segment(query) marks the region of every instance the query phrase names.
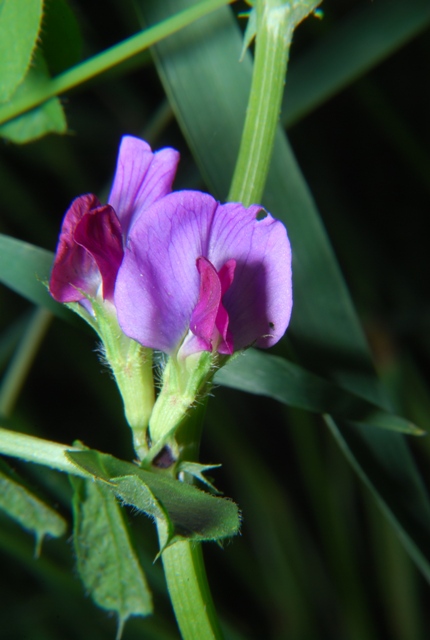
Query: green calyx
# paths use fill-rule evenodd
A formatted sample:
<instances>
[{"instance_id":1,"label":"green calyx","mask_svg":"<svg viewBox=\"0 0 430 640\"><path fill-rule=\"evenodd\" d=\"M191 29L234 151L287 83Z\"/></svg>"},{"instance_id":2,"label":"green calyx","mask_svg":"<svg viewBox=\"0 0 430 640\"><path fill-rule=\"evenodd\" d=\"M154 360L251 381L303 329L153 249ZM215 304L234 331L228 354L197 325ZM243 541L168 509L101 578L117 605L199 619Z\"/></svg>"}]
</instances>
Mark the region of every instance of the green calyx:
<instances>
[{"instance_id":1,"label":"green calyx","mask_svg":"<svg viewBox=\"0 0 430 640\"><path fill-rule=\"evenodd\" d=\"M180 359L172 356L168 360L163 372L162 386L158 396L150 419L149 434L151 442L151 448L143 464L150 463L157 465L157 456L163 456L160 466L166 466L170 463L185 459L193 448L194 432L194 414L204 407L206 398L211 389L213 376L220 366L224 364L225 356L205 351ZM167 446L168 452L165 456Z\"/></svg>"},{"instance_id":2,"label":"green calyx","mask_svg":"<svg viewBox=\"0 0 430 640\"><path fill-rule=\"evenodd\" d=\"M134 449L139 459L144 459L148 452L148 439L147 434L149 421L155 400L152 366L152 350L144 347L124 334L118 323L115 307L110 302L88 297L93 309L94 315L89 314L79 303L69 303L68 306L90 324L100 337L103 347L103 357L106 364L111 368L123 400L126 419L132 431Z\"/></svg>"}]
</instances>

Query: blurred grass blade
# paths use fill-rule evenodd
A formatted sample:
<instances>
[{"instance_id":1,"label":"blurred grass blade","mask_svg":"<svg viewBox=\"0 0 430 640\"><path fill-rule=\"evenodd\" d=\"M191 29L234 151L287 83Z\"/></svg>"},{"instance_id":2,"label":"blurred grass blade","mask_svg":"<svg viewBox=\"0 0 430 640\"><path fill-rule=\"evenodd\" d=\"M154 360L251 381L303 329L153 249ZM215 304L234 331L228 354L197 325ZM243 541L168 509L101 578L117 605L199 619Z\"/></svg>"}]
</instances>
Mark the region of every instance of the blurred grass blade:
<instances>
[{"instance_id":1,"label":"blurred grass blade","mask_svg":"<svg viewBox=\"0 0 430 640\"><path fill-rule=\"evenodd\" d=\"M36 44L42 18L43 0L1 0L0 5L0 103L8 100L22 81L30 65L33 50Z\"/></svg>"},{"instance_id":2,"label":"blurred grass blade","mask_svg":"<svg viewBox=\"0 0 430 640\"><path fill-rule=\"evenodd\" d=\"M64 534L67 527L67 522L61 516L27 488L16 474L4 463L0 459L0 509L6 513L17 522L25 529L35 534L36 542L36 554L39 553L44 536L58 537Z\"/></svg>"},{"instance_id":3,"label":"blurred grass blade","mask_svg":"<svg viewBox=\"0 0 430 640\"><path fill-rule=\"evenodd\" d=\"M115 612L118 617L118 638L120 637L124 624L130 616L146 616L152 614L152 599L144 574L130 540L127 526L115 497L108 488L92 480L70 477L74 490L73 508L74 514L74 543L78 571L86 589L98 606L109 611Z\"/></svg>"},{"instance_id":4,"label":"blurred grass blade","mask_svg":"<svg viewBox=\"0 0 430 640\"><path fill-rule=\"evenodd\" d=\"M375 497L377 502L397 532L401 541L430 583L430 504L428 495L414 461L401 436L394 434L387 438L382 431L370 431L362 426L345 423L326 418L328 425L344 453L362 480L369 488Z\"/></svg>"},{"instance_id":5,"label":"blurred grass blade","mask_svg":"<svg viewBox=\"0 0 430 640\"><path fill-rule=\"evenodd\" d=\"M286 223L293 249L293 264L295 303L289 337L301 365L336 382L341 386L377 404L384 402L365 338L314 203L283 133L279 128L263 203L272 214ZM239 64L242 39L230 10L224 9L190 27L154 48L158 70L175 113L201 171L215 195L222 200L228 192L239 145L249 91L252 67L249 55ZM387 469L382 466L381 475L387 485L397 486L398 471L408 479L400 501L409 501L410 511L402 511L396 491L383 496L391 512L398 514L397 525L408 550L414 545L419 549L428 543L411 528L411 519L423 518L423 529L430 528L430 507L426 496L421 497L425 508L415 502L414 479L418 474L401 435L368 428L366 432L369 454L373 459L372 446L383 451L383 444L395 451L396 464ZM167 1L162 3L140 1L139 6L146 23L151 24L188 5L186 1ZM417 554L412 555L427 576L427 568L420 563ZM374 475L378 476L380 459L374 463ZM352 451L360 443L351 442ZM378 482L376 492L382 486Z\"/></svg>"},{"instance_id":6,"label":"blurred grass blade","mask_svg":"<svg viewBox=\"0 0 430 640\"><path fill-rule=\"evenodd\" d=\"M255 394L270 397L290 406L321 414L330 414L334 417L385 429L421 436L424 432L406 419L392 414L360 397L328 381L285 359L250 349L243 355L235 358L231 363L217 372L215 382L225 386Z\"/></svg>"},{"instance_id":7,"label":"blurred grass blade","mask_svg":"<svg viewBox=\"0 0 430 640\"><path fill-rule=\"evenodd\" d=\"M370 70L430 25L430 3L426 0L380 0L362 6L329 30L327 37L322 36L313 47L295 61L293 55L283 102L281 119L284 126L290 126Z\"/></svg>"},{"instance_id":8,"label":"blurred grass blade","mask_svg":"<svg viewBox=\"0 0 430 640\"><path fill-rule=\"evenodd\" d=\"M2 234L0 234L0 282L35 304L46 307L54 314L70 321L73 315L67 308L53 300L49 294L44 282L48 282L54 257L53 253L30 244Z\"/></svg>"}]
</instances>

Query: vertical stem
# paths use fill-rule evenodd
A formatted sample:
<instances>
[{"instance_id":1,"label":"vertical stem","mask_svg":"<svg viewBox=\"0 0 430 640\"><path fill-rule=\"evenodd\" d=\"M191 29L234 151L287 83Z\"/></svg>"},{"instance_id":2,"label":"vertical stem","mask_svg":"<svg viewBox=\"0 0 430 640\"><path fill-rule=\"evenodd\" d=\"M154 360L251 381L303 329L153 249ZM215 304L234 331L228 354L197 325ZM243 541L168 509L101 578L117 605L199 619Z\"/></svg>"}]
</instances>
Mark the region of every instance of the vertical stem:
<instances>
[{"instance_id":1,"label":"vertical stem","mask_svg":"<svg viewBox=\"0 0 430 640\"><path fill-rule=\"evenodd\" d=\"M221 640L223 636L219 625L206 575L202 553L201 545L181 540L166 548L162 554L163 566L171 600L175 613L176 619L183 638L187 640ZM158 531L161 539L162 532Z\"/></svg>"},{"instance_id":2,"label":"vertical stem","mask_svg":"<svg viewBox=\"0 0 430 640\"><path fill-rule=\"evenodd\" d=\"M321 0L299 0L287 2L280 0L257 0L256 8L257 14L257 34L253 75L249 100L239 154L228 199L232 201L239 201L246 205L256 202L261 202L269 168L281 105L289 53L293 32L298 23L318 5Z\"/></svg>"},{"instance_id":3,"label":"vertical stem","mask_svg":"<svg viewBox=\"0 0 430 640\"><path fill-rule=\"evenodd\" d=\"M201 544L193 543L183 540L168 546L162 553L162 558L165 576L175 616L183 638L187 640L221 640L223 636L218 621L205 570ZM186 460L197 461L198 457L202 427L205 414L207 398L199 401L179 429L177 439L181 458ZM161 548L165 546L167 532L162 522L158 522L158 530Z\"/></svg>"}]
</instances>

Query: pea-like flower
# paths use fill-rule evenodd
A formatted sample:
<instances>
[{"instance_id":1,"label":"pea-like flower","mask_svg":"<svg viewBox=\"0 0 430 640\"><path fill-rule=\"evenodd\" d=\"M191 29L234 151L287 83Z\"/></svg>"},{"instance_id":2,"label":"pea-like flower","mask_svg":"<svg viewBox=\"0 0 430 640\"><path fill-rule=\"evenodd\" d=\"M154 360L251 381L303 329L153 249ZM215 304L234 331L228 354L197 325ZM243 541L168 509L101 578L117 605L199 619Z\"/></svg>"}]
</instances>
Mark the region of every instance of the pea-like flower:
<instances>
[{"instance_id":1,"label":"pea-like flower","mask_svg":"<svg viewBox=\"0 0 430 640\"><path fill-rule=\"evenodd\" d=\"M147 347L165 352L179 360L194 353L206 351L228 355L252 345L264 348L270 347L282 337L289 323L292 305L291 250L285 226L257 205L246 207L238 203L221 204L209 195L194 191L178 191L167 195L150 206L135 222L128 236L123 260L118 273L114 297L119 323L125 334Z\"/></svg>"},{"instance_id":2,"label":"pea-like flower","mask_svg":"<svg viewBox=\"0 0 430 640\"><path fill-rule=\"evenodd\" d=\"M125 136L121 142L113 185L106 205L102 205L94 194L86 194L75 199L66 213L64 218L49 285L50 294L59 302L80 302L90 311L91 305L85 296L98 297L112 302L117 274L123 258L124 252L123 246L130 229L145 209L170 192L179 158L178 152L167 147L154 154L146 142L135 137Z\"/></svg>"}]
</instances>

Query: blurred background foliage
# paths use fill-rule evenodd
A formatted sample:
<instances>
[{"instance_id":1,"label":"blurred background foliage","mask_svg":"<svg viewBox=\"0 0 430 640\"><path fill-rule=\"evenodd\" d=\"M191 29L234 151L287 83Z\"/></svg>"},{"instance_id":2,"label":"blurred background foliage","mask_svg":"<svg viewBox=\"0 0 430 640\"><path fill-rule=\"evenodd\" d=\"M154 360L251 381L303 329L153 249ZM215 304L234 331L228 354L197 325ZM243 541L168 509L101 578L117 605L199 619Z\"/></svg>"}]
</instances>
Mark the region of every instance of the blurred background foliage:
<instances>
[{"instance_id":1,"label":"blurred background foliage","mask_svg":"<svg viewBox=\"0 0 430 640\"><path fill-rule=\"evenodd\" d=\"M396 411L426 429L430 414L428 258L426 216L430 188L430 96L427 79L430 66L429 11L426 2L390 0L324 0L324 19L310 18L297 30L293 44L282 119L297 159L317 205L371 347L376 367ZM429 587L320 418L271 400L217 387L210 402L200 460L224 465L213 473L217 487L239 504L243 512L242 535L221 549L214 545L205 545L208 576L228 638L309 640L426 639L430 628L428 608ZM175 187L208 189L172 111L150 53L146 52L61 97L69 128L65 136L50 135L22 146L3 141L0 148L1 204L0 232L53 251L64 212L75 195L91 192L106 196L120 138L125 132L146 138L154 148L170 145L181 150L181 163ZM114 383L98 359L94 336L82 327L53 320L8 422L11 428L66 443L78 438L90 446L130 460L133 451ZM0 512L1 583L0 588L2 639L114 638L116 621L91 603L74 572L70 538L45 541L40 559L34 558L34 540ZM54 15L60 0L46 0L46 17L40 39L52 75L114 44L142 28L132 2L105 1L102 12L96 0L69 0L71 25L63 36ZM152 564L158 547L151 523L129 512L128 519L155 597L155 617L128 621L123 638L178 638L159 562ZM0 287L0 368L4 372L33 310L29 303L5 287ZM65 476L13 461L13 465L70 521L70 487ZM409 440L416 463L429 487L430 448L427 437ZM237 14L247 6L237 4L231 9ZM65 58L57 57L59 38Z\"/></svg>"}]
</instances>

